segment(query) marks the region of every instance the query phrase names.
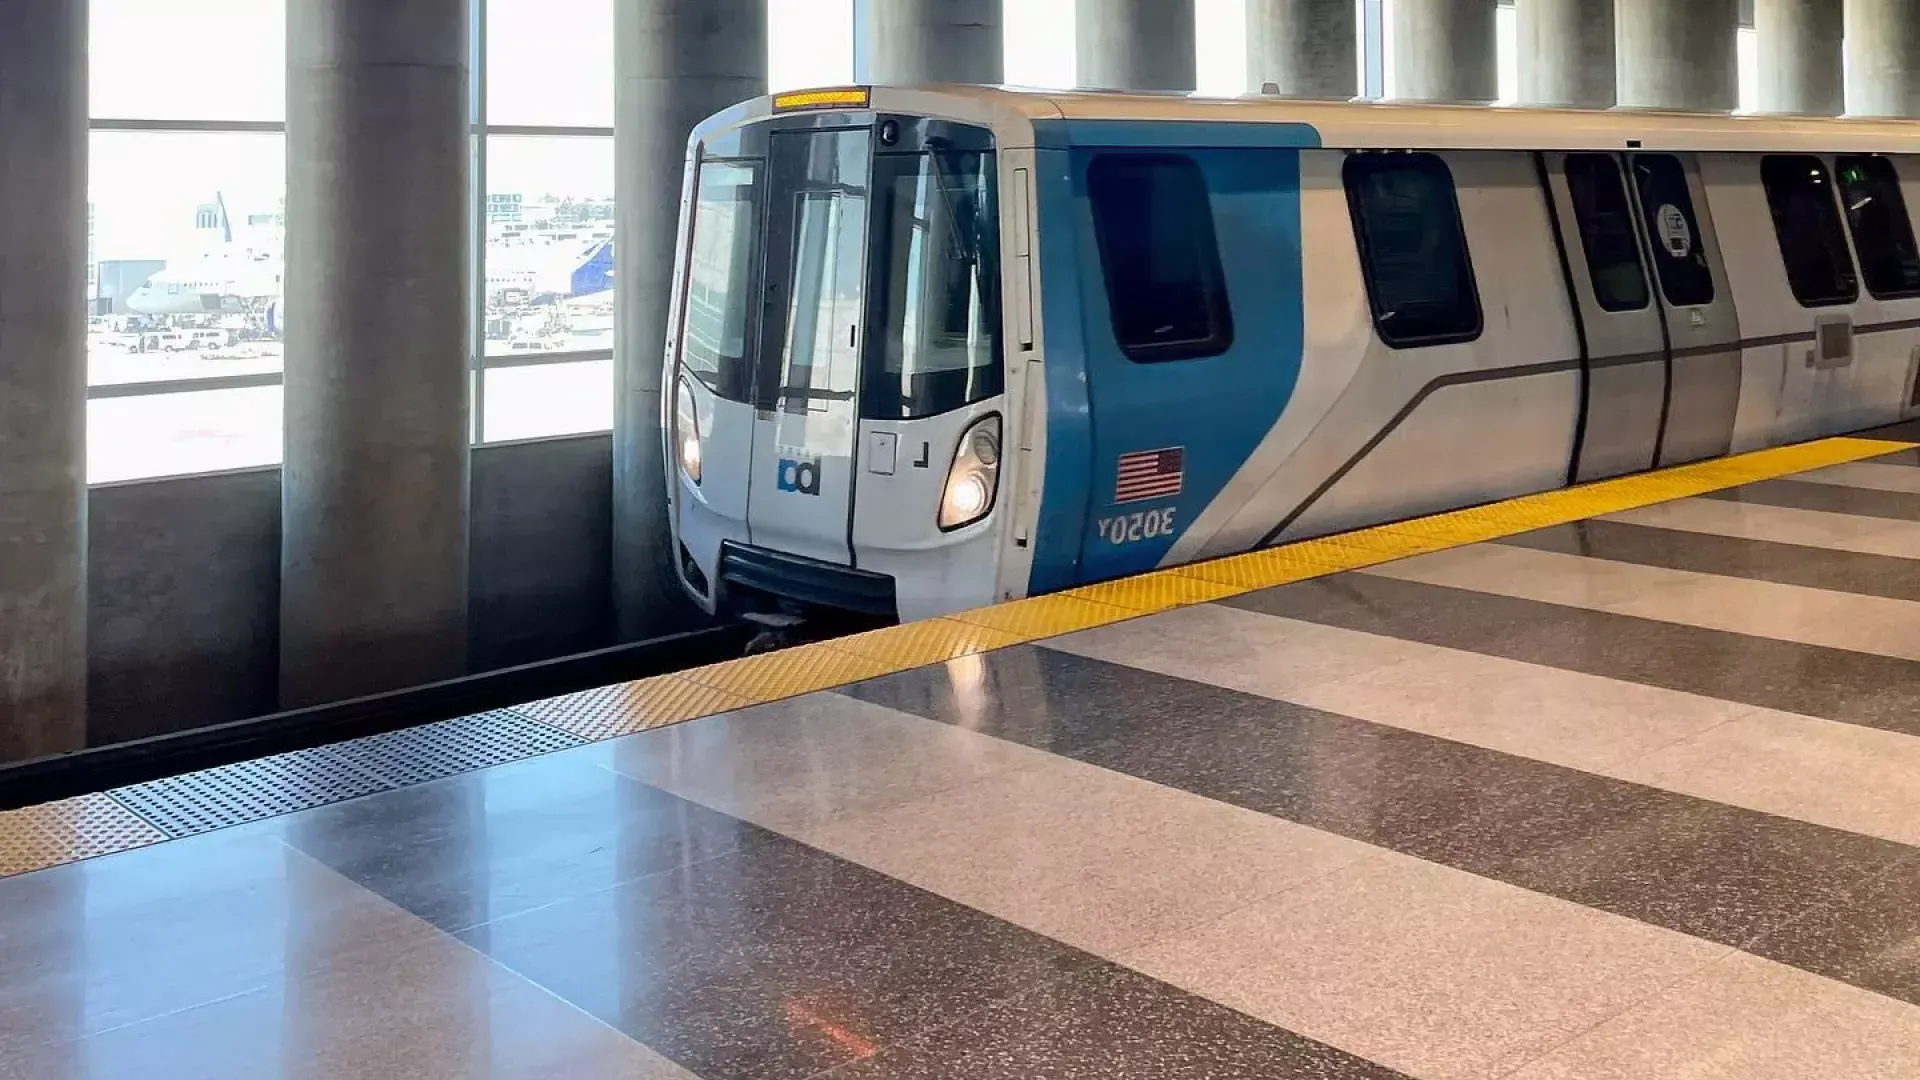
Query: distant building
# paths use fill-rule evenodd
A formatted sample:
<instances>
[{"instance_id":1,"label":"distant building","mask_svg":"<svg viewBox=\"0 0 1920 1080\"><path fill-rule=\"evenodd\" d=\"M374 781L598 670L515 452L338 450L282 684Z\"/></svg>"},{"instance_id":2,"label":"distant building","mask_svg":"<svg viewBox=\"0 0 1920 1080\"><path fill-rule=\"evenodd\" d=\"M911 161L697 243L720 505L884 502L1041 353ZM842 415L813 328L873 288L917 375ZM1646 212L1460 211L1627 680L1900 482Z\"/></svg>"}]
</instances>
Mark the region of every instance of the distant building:
<instances>
[{"instance_id":1,"label":"distant building","mask_svg":"<svg viewBox=\"0 0 1920 1080\"><path fill-rule=\"evenodd\" d=\"M524 196L519 193L489 193L487 197L487 222L491 224L513 224L521 221L524 208Z\"/></svg>"}]
</instances>

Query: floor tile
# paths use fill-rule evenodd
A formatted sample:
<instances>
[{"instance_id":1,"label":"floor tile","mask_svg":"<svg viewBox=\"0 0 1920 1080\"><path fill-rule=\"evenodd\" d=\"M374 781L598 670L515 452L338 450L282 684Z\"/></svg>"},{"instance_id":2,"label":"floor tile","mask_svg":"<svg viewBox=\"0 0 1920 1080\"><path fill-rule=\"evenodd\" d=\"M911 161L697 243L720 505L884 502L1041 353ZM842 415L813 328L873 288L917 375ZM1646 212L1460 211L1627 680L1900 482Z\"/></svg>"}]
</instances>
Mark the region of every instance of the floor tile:
<instances>
[{"instance_id":1,"label":"floor tile","mask_svg":"<svg viewBox=\"0 0 1920 1080\"><path fill-rule=\"evenodd\" d=\"M1604 520L1691 534L1719 535L1829 550L1920 560L1920 523L1845 515L1756 504L1695 498L1649 506L1609 515Z\"/></svg>"},{"instance_id":2,"label":"floor tile","mask_svg":"<svg viewBox=\"0 0 1920 1080\"><path fill-rule=\"evenodd\" d=\"M1346 717L1040 648L1038 656L1004 658L1022 675L1039 675L1040 697L1006 698L1013 734L988 726L987 733L1029 739L1037 733L1019 730L1020 717L1097 713L1104 740L1087 737L1051 748L1098 766L1724 944L1740 945L1779 927L1911 857L1911 848ZM1064 724L1036 734L1052 738Z\"/></svg>"},{"instance_id":3,"label":"floor tile","mask_svg":"<svg viewBox=\"0 0 1920 1080\"><path fill-rule=\"evenodd\" d=\"M1195 932L1156 944L1125 958L1128 966L1289 1030L1299 1032L1410 1074L1437 1079L1494 1076L1707 966L1727 949L1408 858L1384 855L1234 913Z\"/></svg>"},{"instance_id":4,"label":"floor tile","mask_svg":"<svg viewBox=\"0 0 1920 1080\"><path fill-rule=\"evenodd\" d=\"M1729 501L1814 510L1834 513L1920 522L1920 495L1915 495L1781 479L1760 482L1708 494L1703 497Z\"/></svg>"},{"instance_id":5,"label":"floor tile","mask_svg":"<svg viewBox=\"0 0 1920 1080\"><path fill-rule=\"evenodd\" d=\"M892 811L856 817L797 838L872 869L1097 955L1107 956L1217 916L1251 901L1293 887L1371 854L1374 849L1329 834L1075 761L1030 751L1041 762L1027 769L942 793Z\"/></svg>"},{"instance_id":6,"label":"floor tile","mask_svg":"<svg viewBox=\"0 0 1920 1080\"><path fill-rule=\"evenodd\" d=\"M1856 889L1839 894L1835 901L1776 931L1749 947L1751 952L1920 1006L1920 883L1920 858L1912 859Z\"/></svg>"},{"instance_id":7,"label":"floor tile","mask_svg":"<svg viewBox=\"0 0 1920 1080\"><path fill-rule=\"evenodd\" d=\"M0 1050L25 1044L67 1041L260 989L294 976L320 972L418 943L436 932L386 901L337 875L269 835L212 834L0 881Z\"/></svg>"},{"instance_id":8,"label":"floor tile","mask_svg":"<svg viewBox=\"0 0 1920 1080\"><path fill-rule=\"evenodd\" d=\"M285 823L286 840L351 879L449 933L732 850L744 826L733 818L678 800L602 766L606 754L592 753L522 763L374 796L300 815Z\"/></svg>"},{"instance_id":9,"label":"floor tile","mask_svg":"<svg viewBox=\"0 0 1920 1080\"><path fill-rule=\"evenodd\" d=\"M1920 845L1920 738L1754 709L1740 719L1608 770L1609 774L1643 784L1910 845Z\"/></svg>"},{"instance_id":10,"label":"floor tile","mask_svg":"<svg viewBox=\"0 0 1920 1080\"><path fill-rule=\"evenodd\" d=\"M1908 601L1920 600L1920 547L1913 550L1913 557L1893 557L1823 549L1729 536L1714 536L1607 521L1589 521L1523 534L1500 541L1502 545L1690 572ZM1902 470L1920 475L1920 470Z\"/></svg>"},{"instance_id":11,"label":"floor tile","mask_svg":"<svg viewBox=\"0 0 1920 1080\"><path fill-rule=\"evenodd\" d=\"M15 1068L38 1079L136 1077L158 1080L386 1080L467 1080L473 1078L623 1077L638 1080L695 1080L690 1074L454 941L439 936L387 953L365 954L325 972L287 977L254 991L62 1044L31 1047L14 1054Z\"/></svg>"},{"instance_id":12,"label":"floor tile","mask_svg":"<svg viewBox=\"0 0 1920 1080\"><path fill-rule=\"evenodd\" d=\"M981 1012L861 1062L838 1069L822 1080L1088 1080L1388 1080L1401 1074L1113 965L1100 964L1012 999L994 1003Z\"/></svg>"},{"instance_id":13,"label":"floor tile","mask_svg":"<svg viewBox=\"0 0 1920 1080\"><path fill-rule=\"evenodd\" d=\"M1339 578L1274 589L1225 602L1249 610L1426 642L1789 712L1920 735L1920 663L1731 632L1366 575L1344 575Z\"/></svg>"},{"instance_id":14,"label":"floor tile","mask_svg":"<svg viewBox=\"0 0 1920 1080\"><path fill-rule=\"evenodd\" d=\"M1731 578L1691 575L1695 580L1664 582L1635 599L1614 605L1611 610L1621 613L1822 647L1920 661L1920 603Z\"/></svg>"},{"instance_id":15,"label":"floor tile","mask_svg":"<svg viewBox=\"0 0 1920 1080\"><path fill-rule=\"evenodd\" d=\"M1175 667L1150 658L1135 665L1402 729L1592 771L1635 759L1748 713L1748 706L1545 666L1231 609L1232 621L1222 623L1242 649L1258 651L1272 642L1311 641L1314 648L1336 656L1377 654L1405 659L1338 680L1293 687L1287 678L1269 679L1256 667L1235 669L1197 658ZM1375 649L1382 640L1393 643L1392 651ZM1289 665L1276 663L1271 670L1285 671Z\"/></svg>"},{"instance_id":16,"label":"floor tile","mask_svg":"<svg viewBox=\"0 0 1920 1080\"><path fill-rule=\"evenodd\" d=\"M1834 900L1841 891L1860 885L1910 857L1912 848L1575 771L1541 766L1507 799L1483 809L1452 835L1424 838L1414 853L1457 868L1715 942L1740 947Z\"/></svg>"},{"instance_id":17,"label":"floor tile","mask_svg":"<svg viewBox=\"0 0 1920 1080\"><path fill-rule=\"evenodd\" d=\"M1171 611L1107 627L1047 640L1048 648L1284 699L1309 687L1374 671L1423 655L1423 648L1389 637L1363 635L1304 622L1272 620L1238 608L1207 604Z\"/></svg>"},{"instance_id":18,"label":"floor tile","mask_svg":"<svg viewBox=\"0 0 1920 1080\"><path fill-rule=\"evenodd\" d=\"M1874 491L1897 492L1920 495L1920 472L1902 465L1873 461L1859 461L1830 466L1793 475L1790 479L1802 483L1826 484Z\"/></svg>"},{"instance_id":19,"label":"floor tile","mask_svg":"<svg viewBox=\"0 0 1920 1080\"><path fill-rule=\"evenodd\" d=\"M908 802L1031 761L1013 748L843 695L827 693L803 697L631 737L614 745L612 763L621 773L734 816L787 832ZM949 666L962 670L977 658L962 658Z\"/></svg>"},{"instance_id":20,"label":"floor tile","mask_svg":"<svg viewBox=\"0 0 1920 1080\"><path fill-rule=\"evenodd\" d=\"M1467 589L1554 604L1604 610L1645 595L1650 583L1672 574L1608 561L1544 553L1493 543L1456 548L1362 570L1360 574Z\"/></svg>"},{"instance_id":21,"label":"floor tile","mask_svg":"<svg viewBox=\"0 0 1920 1080\"><path fill-rule=\"evenodd\" d=\"M1916 1075L1920 1058L1920 1009L1738 953L1712 966L1706 973L1574 1039L1514 1074L1515 1080L1716 1080L1895 1080Z\"/></svg>"},{"instance_id":22,"label":"floor tile","mask_svg":"<svg viewBox=\"0 0 1920 1080\"><path fill-rule=\"evenodd\" d=\"M995 919L780 837L764 834L735 853L472 929L460 936L495 959L706 1079L808 1077L1030 989L1084 962L1084 955Z\"/></svg>"}]
</instances>

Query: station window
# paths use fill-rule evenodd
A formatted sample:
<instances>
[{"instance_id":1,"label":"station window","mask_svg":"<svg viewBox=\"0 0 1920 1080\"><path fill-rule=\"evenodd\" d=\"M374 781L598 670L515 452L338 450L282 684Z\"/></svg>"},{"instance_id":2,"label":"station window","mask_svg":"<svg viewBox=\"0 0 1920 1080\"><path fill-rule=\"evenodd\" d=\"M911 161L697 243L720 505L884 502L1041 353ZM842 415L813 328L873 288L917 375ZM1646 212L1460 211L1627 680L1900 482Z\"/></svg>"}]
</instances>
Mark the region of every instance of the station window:
<instances>
[{"instance_id":1,"label":"station window","mask_svg":"<svg viewBox=\"0 0 1920 1080\"><path fill-rule=\"evenodd\" d=\"M1804 307L1832 306L1852 303L1858 296L1858 279L1844 233L1828 170L1820 159L1806 155L1775 155L1762 158L1761 175L1791 291Z\"/></svg>"},{"instance_id":2,"label":"station window","mask_svg":"<svg viewBox=\"0 0 1920 1080\"><path fill-rule=\"evenodd\" d=\"M1399 349L1474 340L1481 333L1482 315L1450 170L1440 158L1431 154L1351 155L1343 167L1362 266L1377 331L1383 342Z\"/></svg>"},{"instance_id":3,"label":"station window","mask_svg":"<svg viewBox=\"0 0 1920 1080\"><path fill-rule=\"evenodd\" d=\"M1122 351L1135 362L1159 362L1210 356L1225 352L1232 344L1233 328L1207 189L1201 170L1190 158L1165 155L1102 155L1089 168L1088 185L1114 331Z\"/></svg>"},{"instance_id":4,"label":"station window","mask_svg":"<svg viewBox=\"0 0 1920 1080\"><path fill-rule=\"evenodd\" d=\"M1650 299L1623 179L1616 159L1607 154L1568 154L1564 161L1564 170L1594 295L1601 308L1612 313L1647 308Z\"/></svg>"},{"instance_id":5,"label":"station window","mask_svg":"<svg viewBox=\"0 0 1920 1080\"><path fill-rule=\"evenodd\" d=\"M1631 163L1654 265L1667 303L1677 307L1703 306L1713 303L1716 289L1684 168L1676 157L1664 154L1635 154Z\"/></svg>"},{"instance_id":6,"label":"station window","mask_svg":"<svg viewBox=\"0 0 1920 1080\"><path fill-rule=\"evenodd\" d=\"M1835 163L1838 183L1866 287L1873 296L1881 300L1920 296L1920 252L1893 163L1885 157L1839 157Z\"/></svg>"}]
</instances>

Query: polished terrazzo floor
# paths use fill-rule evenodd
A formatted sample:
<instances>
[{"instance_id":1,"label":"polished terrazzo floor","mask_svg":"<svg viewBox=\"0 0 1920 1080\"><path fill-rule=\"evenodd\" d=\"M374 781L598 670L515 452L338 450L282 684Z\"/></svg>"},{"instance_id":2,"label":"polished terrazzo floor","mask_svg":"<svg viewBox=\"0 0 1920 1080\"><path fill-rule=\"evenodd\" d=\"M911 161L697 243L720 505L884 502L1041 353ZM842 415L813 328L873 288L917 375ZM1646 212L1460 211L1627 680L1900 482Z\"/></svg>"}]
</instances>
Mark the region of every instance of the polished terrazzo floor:
<instances>
[{"instance_id":1,"label":"polished terrazzo floor","mask_svg":"<svg viewBox=\"0 0 1920 1080\"><path fill-rule=\"evenodd\" d=\"M1023 1078L1897 1078L1920 1077L1920 452L1907 452L1192 607L185 840L0 880L0 1078Z\"/></svg>"}]
</instances>

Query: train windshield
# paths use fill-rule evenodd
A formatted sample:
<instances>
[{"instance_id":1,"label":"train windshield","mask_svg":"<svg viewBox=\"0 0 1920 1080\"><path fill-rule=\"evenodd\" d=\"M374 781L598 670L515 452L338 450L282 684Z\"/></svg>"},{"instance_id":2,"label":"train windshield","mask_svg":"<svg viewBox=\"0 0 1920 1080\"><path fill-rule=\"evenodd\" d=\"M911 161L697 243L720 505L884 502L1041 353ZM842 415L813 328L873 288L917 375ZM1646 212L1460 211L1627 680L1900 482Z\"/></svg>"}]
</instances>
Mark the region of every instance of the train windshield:
<instances>
[{"instance_id":1,"label":"train windshield","mask_svg":"<svg viewBox=\"0 0 1920 1080\"><path fill-rule=\"evenodd\" d=\"M680 356L682 370L727 399L774 410L858 396L861 417L894 420L934 416L1003 392L994 157L987 132L926 120L884 121L895 139L872 137L874 127L784 131L776 122L742 137L739 154L702 161L698 171L687 270ZM858 378L851 378L850 363L857 348Z\"/></svg>"},{"instance_id":2,"label":"train windshield","mask_svg":"<svg viewBox=\"0 0 1920 1080\"><path fill-rule=\"evenodd\" d=\"M936 147L922 153L878 156L875 169L874 263L886 276L876 281L871 314L876 347L869 351L861 414L871 419L908 419L934 415L1000 394L1003 385L999 331L997 221L993 197L993 154Z\"/></svg>"}]
</instances>

